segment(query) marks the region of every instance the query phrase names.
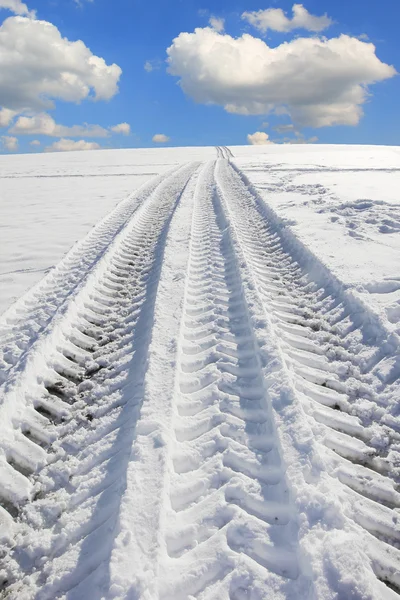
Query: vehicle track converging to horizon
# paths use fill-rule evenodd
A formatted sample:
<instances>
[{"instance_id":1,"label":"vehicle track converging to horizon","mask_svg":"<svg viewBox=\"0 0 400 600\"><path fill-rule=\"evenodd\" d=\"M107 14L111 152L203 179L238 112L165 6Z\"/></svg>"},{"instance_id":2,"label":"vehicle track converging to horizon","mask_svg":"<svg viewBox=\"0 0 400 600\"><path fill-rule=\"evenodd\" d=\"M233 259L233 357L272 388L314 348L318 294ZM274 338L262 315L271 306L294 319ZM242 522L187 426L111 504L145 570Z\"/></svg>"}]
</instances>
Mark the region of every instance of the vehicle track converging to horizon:
<instances>
[{"instance_id":1,"label":"vehicle track converging to horizon","mask_svg":"<svg viewBox=\"0 0 400 600\"><path fill-rule=\"evenodd\" d=\"M361 571L376 599L400 597L400 484L398 456L400 423L387 407L400 382L393 362L396 340L318 262L284 226L235 165L231 149L218 146L216 160L184 164L153 180L122 204L70 252L55 271L17 303L0 322L2 366L0 417L0 597L22 600L141 598L148 600L223 599L318 598L328 588L333 595L343 593L343 556ZM323 581L315 576L323 554L327 574Z\"/></svg>"}]
</instances>

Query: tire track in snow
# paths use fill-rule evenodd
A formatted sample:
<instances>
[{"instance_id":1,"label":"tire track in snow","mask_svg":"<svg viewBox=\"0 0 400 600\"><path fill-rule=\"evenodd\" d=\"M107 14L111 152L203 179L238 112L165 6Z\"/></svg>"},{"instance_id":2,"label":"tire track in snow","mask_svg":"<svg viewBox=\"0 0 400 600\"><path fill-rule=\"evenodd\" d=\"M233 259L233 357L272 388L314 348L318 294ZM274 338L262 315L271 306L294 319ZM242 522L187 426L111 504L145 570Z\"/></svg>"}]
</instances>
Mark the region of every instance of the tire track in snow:
<instances>
[{"instance_id":1,"label":"tire track in snow","mask_svg":"<svg viewBox=\"0 0 400 600\"><path fill-rule=\"evenodd\" d=\"M234 156L232 152L228 147L224 146L216 146L217 156L219 158L224 158L228 160L231 160L229 159L234 157Z\"/></svg>"},{"instance_id":2,"label":"tire track in snow","mask_svg":"<svg viewBox=\"0 0 400 600\"><path fill-rule=\"evenodd\" d=\"M148 369L155 307L167 235L172 217L189 180L199 167L197 162L179 169L159 183L114 242L49 336L45 336L20 379L8 393L2 408L13 408L13 436L1 440L2 452L0 486L3 548L2 578L5 597L22 599L35 598L42 600L62 597L99 599L111 592L112 576L110 568L114 542L120 530L119 516L124 495L129 487L129 467L137 458L131 444L140 433L141 406L146 395L145 375ZM18 414L14 405L18 399L22 406Z\"/></svg>"},{"instance_id":3,"label":"tire track in snow","mask_svg":"<svg viewBox=\"0 0 400 600\"><path fill-rule=\"evenodd\" d=\"M345 491L343 508L346 515L367 532L366 543L372 566L377 576L390 587L400 593L400 553L397 547L400 541L400 527L398 522L400 503L398 468L398 430L394 419L388 420L386 411L387 397L399 389L396 377L383 377L390 369L385 368L387 361L391 366L390 343L379 340L381 348L377 353L373 342L385 333L350 299L346 298L346 294L318 281L317 264L312 272L310 262L303 268L298 247L296 261L291 255L284 231L267 218L261 203L236 168L221 160L217 168L217 181L245 259L251 270L254 283L267 312L273 315L283 357L294 376L294 385L318 441L323 445L320 449L330 473L342 483Z\"/></svg>"},{"instance_id":4,"label":"tire track in snow","mask_svg":"<svg viewBox=\"0 0 400 600\"><path fill-rule=\"evenodd\" d=\"M165 544L160 553L159 598L165 600L193 598L245 598L250 589L259 589L260 597L269 597L273 591L283 586L289 597L310 597L312 584L301 572L298 560L294 510L285 476L285 468L265 387L262 352L253 328L225 218L215 192L214 163L209 163L200 176L196 192L189 266L180 343L174 421L174 441L171 445L170 472L168 479L169 498L162 522L165 533Z\"/></svg>"},{"instance_id":5,"label":"tire track in snow","mask_svg":"<svg viewBox=\"0 0 400 600\"><path fill-rule=\"evenodd\" d=\"M170 227L155 304L154 321L144 384L145 391L137 438L133 447L133 455L138 458L130 463L127 490L122 500L119 521L119 531L114 544L110 565L112 588L118 592L111 596L123 599L130 597L157 599L158 551L161 537L160 516L165 499L164 486L165 473L168 457L176 364L177 342L182 314L183 295L186 276L194 194L197 178L196 172L182 195L178 209Z\"/></svg>"},{"instance_id":6,"label":"tire track in snow","mask_svg":"<svg viewBox=\"0 0 400 600\"><path fill-rule=\"evenodd\" d=\"M0 384L11 379L13 370L19 363L44 330L51 326L51 322L59 312L63 314L70 300L85 283L87 276L100 260L116 236L123 228L141 204L149 197L165 178L180 169L175 167L168 172L152 179L119 204L114 210L103 218L81 241L77 242L56 267L21 298L14 303L0 318Z\"/></svg>"},{"instance_id":7,"label":"tire track in snow","mask_svg":"<svg viewBox=\"0 0 400 600\"><path fill-rule=\"evenodd\" d=\"M14 371L10 370L1 411L0 476L3 598L23 600L127 598L160 599L263 599L279 594L286 599L319 598L327 589L339 595L342 576L349 577L342 562L350 558L378 599L398 597L374 575L396 590L400 584L397 515L399 497L387 445L393 449L397 441L395 425L386 423L382 404L397 382L382 375L390 353L373 355L367 342L371 331L343 294L310 280L311 273L293 258L283 233L263 211L256 196L229 162L231 154L221 147L215 173L212 162L203 168L194 192L196 164L185 166L157 181L144 203L132 214L94 268L87 265L73 277L73 293L67 290L58 312ZM188 272L187 259L190 215L195 202ZM323 456L325 469L315 455L316 446ZM34 296L27 314L35 314ZM381 422L372 426L367 413Z\"/></svg>"}]
</instances>

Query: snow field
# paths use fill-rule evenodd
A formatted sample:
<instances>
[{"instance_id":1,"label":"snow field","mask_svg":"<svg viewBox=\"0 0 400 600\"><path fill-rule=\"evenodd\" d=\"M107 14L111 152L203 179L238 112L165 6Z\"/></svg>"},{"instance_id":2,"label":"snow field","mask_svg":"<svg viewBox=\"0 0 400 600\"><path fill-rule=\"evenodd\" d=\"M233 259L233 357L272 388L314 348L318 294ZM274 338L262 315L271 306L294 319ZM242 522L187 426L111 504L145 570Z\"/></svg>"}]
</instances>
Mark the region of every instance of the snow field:
<instances>
[{"instance_id":1,"label":"snow field","mask_svg":"<svg viewBox=\"0 0 400 600\"><path fill-rule=\"evenodd\" d=\"M235 148L235 163L248 178L268 204L305 245L315 253L331 272L392 324L395 330L400 331L400 280L399 276L400 250L399 153L398 147L372 146L318 145L312 146L285 146L245 147Z\"/></svg>"},{"instance_id":2,"label":"snow field","mask_svg":"<svg viewBox=\"0 0 400 600\"><path fill-rule=\"evenodd\" d=\"M1 319L3 374L1 414L0 498L2 526L2 583L4 598L49 600L54 598L233 599L321 599L348 598L395 599L400 591L398 452L400 424L396 409L398 394L398 340L386 321L335 276L298 240L239 170L229 148L217 148L217 160L189 162L149 182L105 219L39 284L9 310Z\"/></svg>"},{"instance_id":3,"label":"snow field","mask_svg":"<svg viewBox=\"0 0 400 600\"><path fill-rule=\"evenodd\" d=\"M150 180L187 160L206 160L216 154L212 148L187 148L183 154L181 149L169 148L153 149L105 150L97 151L2 156L0 179L0 231L1 241L0 264L0 314L55 267L76 242L81 239L122 200Z\"/></svg>"}]
</instances>

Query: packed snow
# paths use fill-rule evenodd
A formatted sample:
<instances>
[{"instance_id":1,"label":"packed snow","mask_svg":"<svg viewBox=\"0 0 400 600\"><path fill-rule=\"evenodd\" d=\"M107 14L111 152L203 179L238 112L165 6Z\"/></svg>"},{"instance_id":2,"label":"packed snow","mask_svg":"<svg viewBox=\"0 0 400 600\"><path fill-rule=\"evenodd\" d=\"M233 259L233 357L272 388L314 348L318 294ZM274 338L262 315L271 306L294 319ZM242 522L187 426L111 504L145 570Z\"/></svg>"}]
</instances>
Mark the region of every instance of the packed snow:
<instances>
[{"instance_id":1,"label":"packed snow","mask_svg":"<svg viewBox=\"0 0 400 600\"><path fill-rule=\"evenodd\" d=\"M81 599L214 600L395 600L400 596L400 435L399 386L400 227L398 150L393 147L273 146L107 151L3 158L2 224L8 226L2 261L4 313L0 318L0 597L22 600ZM37 284L12 303L32 282Z\"/></svg>"}]
</instances>

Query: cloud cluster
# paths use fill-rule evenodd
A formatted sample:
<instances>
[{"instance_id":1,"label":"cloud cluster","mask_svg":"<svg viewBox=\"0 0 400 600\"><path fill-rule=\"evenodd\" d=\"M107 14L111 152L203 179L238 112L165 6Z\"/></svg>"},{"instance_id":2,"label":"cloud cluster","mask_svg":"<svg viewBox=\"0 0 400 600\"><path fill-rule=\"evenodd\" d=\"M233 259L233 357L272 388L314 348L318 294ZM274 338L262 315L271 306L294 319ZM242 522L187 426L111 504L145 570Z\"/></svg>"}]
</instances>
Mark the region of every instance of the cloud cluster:
<instances>
[{"instance_id":1,"label":"cloud cluster","mask_svg":"<svg viewBox=\"0 0 400 600\"><path fill-rule=\"evenodd\" d=\"M326 14L322 16L315 16L309 13L305 7L301 4L294 4L292 8L293 16L291 19L287 17L283 10L279 8L271 8L263 10L242 13L242 18L259 30L264 33L269 29L272 30L285 33L297 29L303 29L314 32L320 32L329 27L333 22Z\"/></svg>"},{"instance_id":2,"label":"cloud cluster","mask_svg":"<svg viewBox=\"0 0 400 600\"><path fill-rule=\"evenodd\" d=\"M94 137L105 137L109 136L109 131L98 125L88 125L86 124L82 126L76 125L70 127L57 124L53 118L46 113L41 113L30 117L24 116L20 116L10 130L10 133L21 135L44 135L52 137L79 137L83 136Z\"/></svg>"},{"instance_id":3,"label":"cloud cluster","mask_svg":"<svg viewBox=\"0 0 400 600\"><path fill-rule=\"evenodd\" d=\"M84 140L80 140L76 141L69 139L62 138L51 145L44 148L45 152L55 152L74 151L78 151L97 150L101 148L100 145L95 142L88 142Z\"/></svg>"},{"instance_id":4,"label":"cloud cluster","mask_svg":"<svg viewBox=\"0 0 400 600\"><path fill-rule=\"evenodd\" d=\"M126 122L118 124L107 129L99 125L88 125L90 124L67 126L57 124L55 120L47 113L39 113L32 116L19 116L9 131L10 133L18 135L42 135L52 137L80 137L84 136L94 138L102 138L109 137L111 132L118 134L130 135L130 125ZM3 108L0 112L0 126L6 126L10 124L11 119L15 116L14 112Z\"/></svg>"},{"instance_id":5,"label":"cloud cluster","mask_svg":"<svg viewBox=\"0 0 400 600\"><path fill-rule=\"evenodd\" d=\"M248 134L247 136L247 140L249 144L254 145L266 145L275 143L270 140L269 141L269 136L266 132L257 131L252 134Z\"/></svg>"},{"instance_id":6,"label":"cloud cluster","mask_svg":"<svg viewBox=\"0 0 400 600\"><path fill-rule=\"evenodd\" d=\"M152 139L153 142L156 143L165 143L169 141L170 139L169 137L164 134L155 134Z\"/></svg>"},{"instance_id":7,"label":"cloud cluster","mask_svg":"<svg viewBox=\"0 0 400 600\"><path fill-rule=\"evenodd\" d=\"M295 137L284 137L283 139L279 139L271 140L268 134L261 131L257 131L252 134L247 134L247 140L249 144L253 145L288 144L310 144L314 143L318 141L318 136L313 136L307 139L304 135L297 131L293 131L293 126L288 125L281 128L286 127L284 130L279 127L275 127L274 129L281 133L284 132L293 132Z\"/></svg>"},{"instance_id":8,"label":"cloud cluster","mask_svg":"<svg viewBox=\"0 0 400 600\"><path fill-rule=\"evenodd\" d=\"M264 41L248 34L236 39L208 27L196 29L193 33L180 33L168 49L169 73L180 78L179 83L185 93L198 102L221 105L229 112L243 115L266 114L275 111L289 114L298 125L318 127L337 125L356 125L362 115L362 104L367 100L367 85L392 77L396 72L394 68L380 61L376 55L374 45L346 35L330 39L298 38L271 49Z\"/></svg>"},{"instance_id":9,"label":"cloud cluster","mask_svg":"<svg viewBox=\"0 0 400 600\"><path fill-rule=\"evenodd\" d=\"M81 40L72 42L62 37L57 27L48 22L21 17L10 17L4 21L0 28L0 53L1 59L0 82L0 106L20 112L27 109L37 111L54 105L52 100L59 99L71 102L78 102L92 96L96 100L108 100L118 92L118 82L122 71L117 64L107 65L104 59L93 54Z\"/></svg>"},{"instance_id":10,"label":"cloud cluster","mask_svg":"<svg viewBox=\"0 0 400 600\"><path fill-rule=\"evenodd\" d=\"M7 133L19 135L41 135L62 138L46 148L46 151L83 150L100 148L98 144L81 139L75 142L67 138L100 137L108 137L113 133L129 135L131 126L127 123L121 123L109 128L88 124L68 126L57 124L52 116L43 111L44 108L53 108L56 100L78 103L89 98L95 100L110 100L118 91L118 84L122 71L117 64L108 65L103 58L93 54L81 40L71 41L61 35L57 27L47 21L35 20L35 11L29 11L27 5L20 0L0 0L0 9L7 9L19 16L7 18L0 26L0 127L11 127ZM0 138L2 147L10 151L16 150L18 146L18 139L10 134ZM31 145L40 146L40 140L32 140Z\"/></svg>"}]
</instances>

